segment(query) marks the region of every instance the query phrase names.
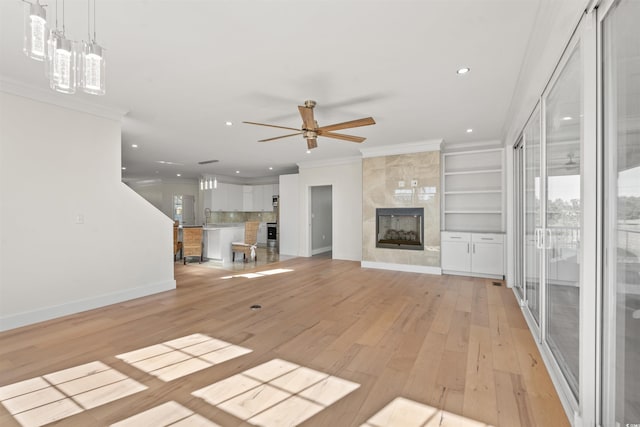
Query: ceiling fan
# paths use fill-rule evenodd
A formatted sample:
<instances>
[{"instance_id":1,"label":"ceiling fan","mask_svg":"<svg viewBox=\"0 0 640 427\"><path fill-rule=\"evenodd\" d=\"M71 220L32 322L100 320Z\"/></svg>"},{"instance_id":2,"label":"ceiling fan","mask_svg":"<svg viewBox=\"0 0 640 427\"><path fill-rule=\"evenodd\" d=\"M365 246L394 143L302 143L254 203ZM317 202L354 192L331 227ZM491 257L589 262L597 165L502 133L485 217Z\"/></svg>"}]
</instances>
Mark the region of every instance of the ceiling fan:
<instances>
[{"instance_id":1,"label":"ceiling fan","mask_svg":"<svg viewBox=\"0 0 640 427\"><path fill-rule=\"evenodd\" d=\"M317 147L317 137L320 136L344 140L359 143L363 142L366 138L338 133L332 132L338 130L371 125L375 124L374 118L370 117L319 127L314 118L313 112L316 102L312 100L306 100L303 106L297 106L303 122L301 129L246 121L242 123L271 127L296 131L295 133L267 139L259 140L259 142L264 142L298 135L302 135L307 141L308 149L312 149Z\"/></svg>"},{"instance_id":2,"label":"ceiling fan","mask_svg":"<svg viewBox=\"0 0 640 427\"><path fill-rule=\"evenodd\" d=\"M579 167L578 163L575 162L573 158L574 158L574 154L573 153L569 153L567 156L569 160L564 164L566 170L570 171L573 170L577 169Z\"/></svg>"}]
</instances>

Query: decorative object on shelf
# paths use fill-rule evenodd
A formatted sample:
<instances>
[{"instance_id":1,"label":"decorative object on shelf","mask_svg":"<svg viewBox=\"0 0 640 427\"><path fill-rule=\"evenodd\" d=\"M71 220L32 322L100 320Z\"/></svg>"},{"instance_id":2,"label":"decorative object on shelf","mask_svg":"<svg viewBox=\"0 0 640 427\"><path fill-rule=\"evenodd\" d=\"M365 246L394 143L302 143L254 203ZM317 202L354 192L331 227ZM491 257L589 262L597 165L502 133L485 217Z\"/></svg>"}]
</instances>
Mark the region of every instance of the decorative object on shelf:
<instances>
[{"instance_id":1,"label":"decorative object on shelf","mask_svg":"<svg viewBox=\"0 0 640 427\"><path fill-rule=\"evenodd\" d=\"M46 18L46 11L41 3L37 0L36 3L24 2L24 37L23 50L26 56L38 61L44 61L46 54L46 47L48 35L48 28Z\"/></svg>"},{"instance_id":2,"label":"decorative object on shelf","mask_svg":"<svg viewBox=\"0 0 640 427\"><path fill-rule=\"evenodd\" d=\"M62 1L62 31L58 26L58 0L55 4L56 20L54 29L49 28L46 19L46 12L39 0L34 3L25 0L25 18L23 51L28 57L45 63L45 75L49 80L50 88L63 94L74 94L78 85L86 93L94 95L105 95L105 59L103 47L97 44L95 26L95 0L93 2L93 22L94 34L92 40L90 32L91 0L87 0L89 40L85 42L77 42L66 38L65 17L65 0Z\"/></svg>"}]
</instances>

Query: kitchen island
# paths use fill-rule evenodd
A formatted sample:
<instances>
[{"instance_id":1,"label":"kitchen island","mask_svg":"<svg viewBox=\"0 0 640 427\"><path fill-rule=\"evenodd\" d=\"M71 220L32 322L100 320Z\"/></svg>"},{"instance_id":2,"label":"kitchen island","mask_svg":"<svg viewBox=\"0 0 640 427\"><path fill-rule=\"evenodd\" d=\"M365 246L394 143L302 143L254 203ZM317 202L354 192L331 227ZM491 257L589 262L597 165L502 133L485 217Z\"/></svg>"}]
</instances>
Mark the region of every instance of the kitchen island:
<instances>
[{"instance_id":1,"label":"kitchen island","mask_svg":"<svg viewBox=\"0 0 640 427\"><path fill-rule=\"evenodd\" d=\"M224 264L228 264L232 262L231 242L244 242L244 223L223 223L221 224L208 224L203 227L204 233L203 241L204 247L204 257L211 260L220 261Z\"/></svg>"}]
</instances>

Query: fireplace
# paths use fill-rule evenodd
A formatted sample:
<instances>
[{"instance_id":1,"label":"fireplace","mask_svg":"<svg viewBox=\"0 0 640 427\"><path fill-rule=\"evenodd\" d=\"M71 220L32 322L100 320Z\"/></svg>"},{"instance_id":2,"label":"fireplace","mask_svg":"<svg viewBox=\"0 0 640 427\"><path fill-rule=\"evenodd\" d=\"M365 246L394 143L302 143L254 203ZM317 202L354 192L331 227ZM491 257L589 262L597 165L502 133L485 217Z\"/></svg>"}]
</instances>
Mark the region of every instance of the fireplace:
<instances>
[{"instance_id":1,"label":"fireplace","mask_svg":"<svg viewBox=\"0 0 640 427\"><path fill-rule=\"evenodd\" d=\"M424 228L423 226L424 208L378 208L376 211L376 237L377 235L376 247L381 248L419 250L424 250Z\"/></svg>"}]
</instances>

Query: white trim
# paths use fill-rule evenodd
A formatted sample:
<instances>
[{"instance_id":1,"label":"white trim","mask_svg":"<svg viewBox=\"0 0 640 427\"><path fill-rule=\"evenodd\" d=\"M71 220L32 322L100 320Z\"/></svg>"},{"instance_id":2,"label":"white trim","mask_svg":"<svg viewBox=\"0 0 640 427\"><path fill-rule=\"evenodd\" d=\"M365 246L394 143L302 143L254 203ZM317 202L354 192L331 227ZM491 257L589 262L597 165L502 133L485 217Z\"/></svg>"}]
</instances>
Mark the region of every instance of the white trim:
<instances>
[{"instance_id":1,"label":"white trim","mask_svg":"<svg viewBox=\"0 0 640 427\"><path fill-rule=\"evenodd\" d=\"M297 163L299 169L320 168L320 167L335 166L349 164L355 164L361 162L361 157L355 156L340 158L322 160L308 161L304 161Z\"/></svg>"},{"instance_id":2,"label":"white trim","mask_svg":"<svg viewBox=\"0 0 640 427\"><path fill-rule=\"evenodd\" d=\"M129 112L120 108L95 104L82 99L77 96L58 93L52 90L39 88L22 83L15 80L0 76L0 92L4 92L10 94L19 96L73 110L94 115L103 118L119 121Z\"/></svg>"},{"instance_id":3,"label":"white trim","mask_svg":"<svg viewBox=\"0 0 640 427\"><path fill-rule=\"evenodd\" d=\"M362 148L360 149L363 158L380 157L392 155L409 154L432 151L440 151L444 139L435 139L431 140L384 146L376 147Z\"/></svg>"},{"instance_id":4,"label":"white trim","mask_svg":"<svg viewBox=\"0 0 640 427\"><path fill-rule=\"evenodd\" d=\"M478 273L467 271L458 271L442 270L442 274L451 275L461 276L486 278L500 280L505 280L506 276L502 275L494 275L490 274Z\"/></svg>"},{"instance_id":5,"label":"white trim","mask_svg":"<svg viewBox=\"0 0 640 427\"><path fill-rule=\"evenodd\" d=\"M442 271L440 267L424 266L401 264L389 263L366 261L361 261L361 268L368 268L388 270L407 272L441 275Z\"/></svg>"},{"instance_id":6,"label":"white trim","mask_svg":"<svg viewBox=\"0 0 640 427\"><path fill-rule=\"evenodd\" d=\"M176 289L176 280L170 280L162 282L141 286L123 291L98 296L69 302L63 304L7 316L0 318L0 331L4 331L56 318L102 307L158 293Z\"/></svg>"},{"instance_id":7,"label":"white trim","mask_svg":"<svg viewBox=\"0 0 640 427\"><path fill-rule=\"evenodd\" d=\"M332 246L327 246L321 248L313 249L311 253L313 254L311 255L315 255L323 253L332 251Z\"/></svg>"},{"instance_id":8,"label":"white trim","mask_svg":"<svg viewBox=\"0 0 640 427\"><path fill-rule=\"evenodd\" d=\"M442 151L446 153L454 153L458 150L466 151L472 149L480 151L494 149L499 149L504 148L504 143L500 140L487 140L485 141L461 142L454 143L450 142L442 143Z\"/></svg>"}]
</instances>

